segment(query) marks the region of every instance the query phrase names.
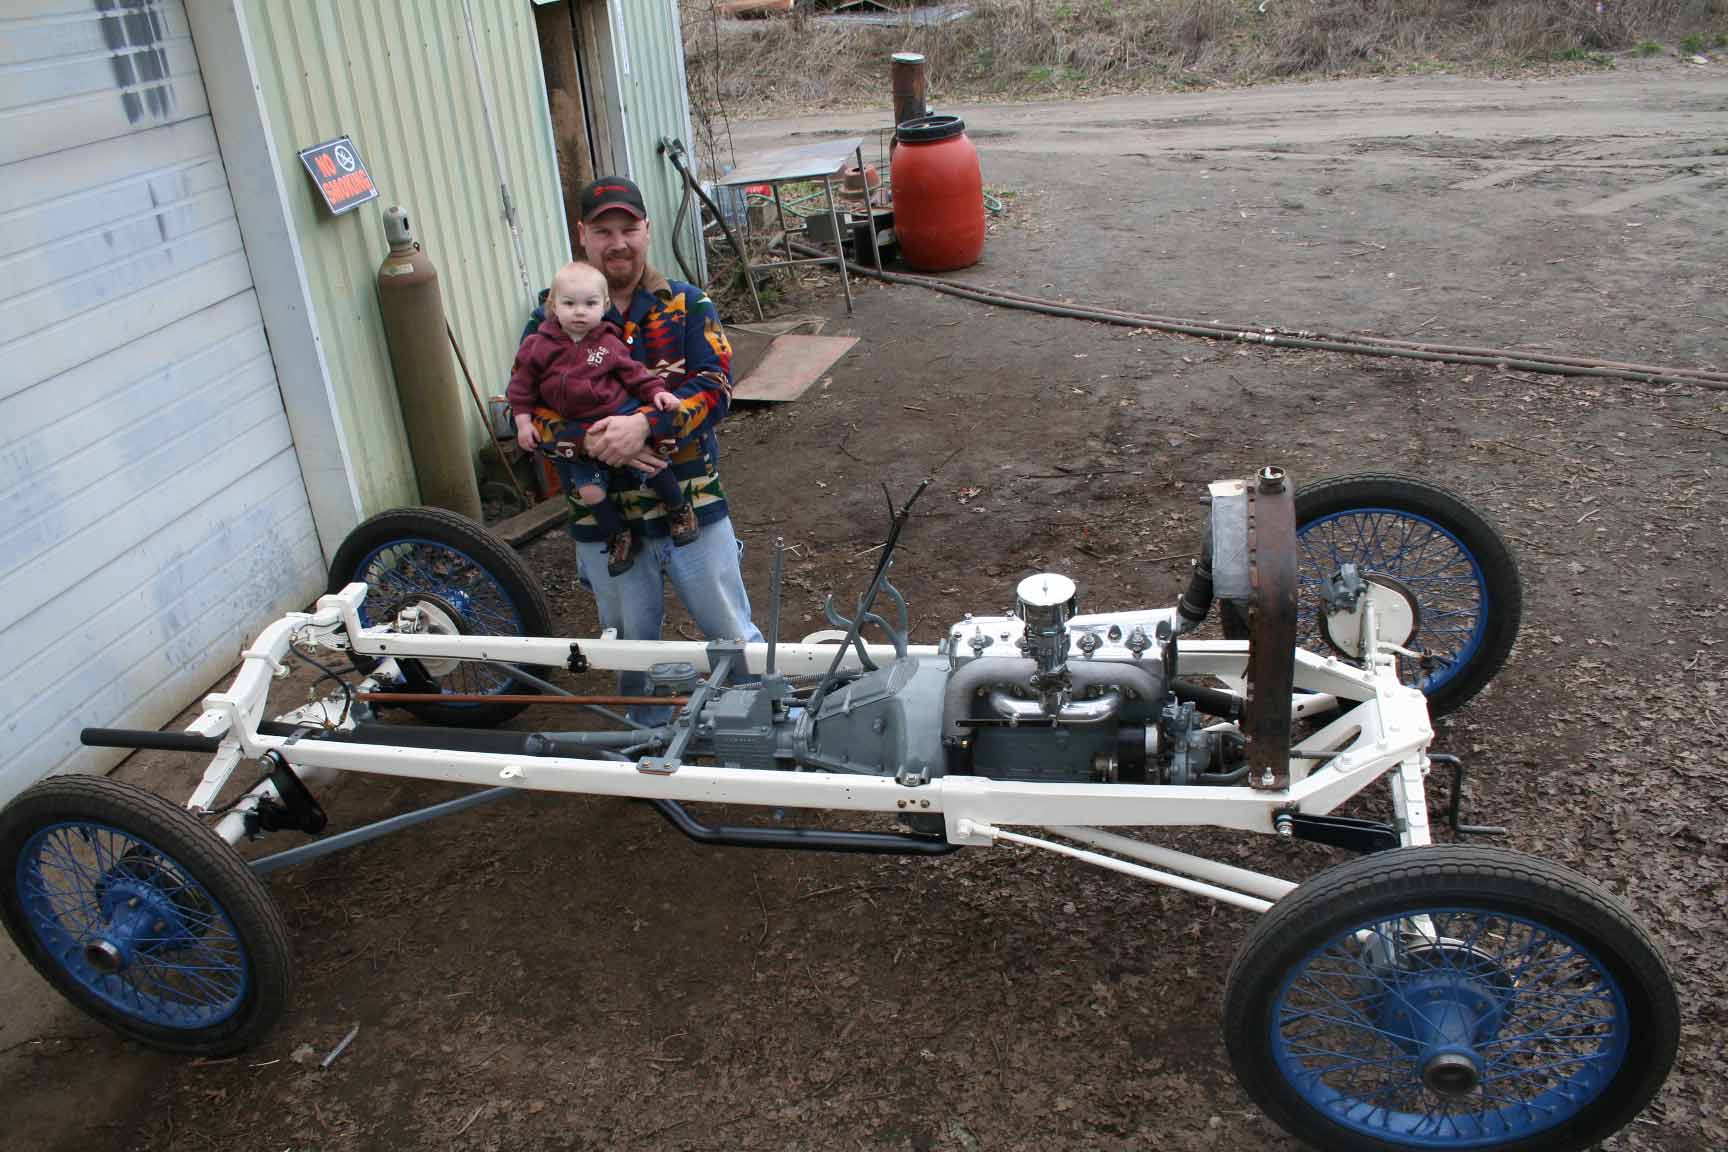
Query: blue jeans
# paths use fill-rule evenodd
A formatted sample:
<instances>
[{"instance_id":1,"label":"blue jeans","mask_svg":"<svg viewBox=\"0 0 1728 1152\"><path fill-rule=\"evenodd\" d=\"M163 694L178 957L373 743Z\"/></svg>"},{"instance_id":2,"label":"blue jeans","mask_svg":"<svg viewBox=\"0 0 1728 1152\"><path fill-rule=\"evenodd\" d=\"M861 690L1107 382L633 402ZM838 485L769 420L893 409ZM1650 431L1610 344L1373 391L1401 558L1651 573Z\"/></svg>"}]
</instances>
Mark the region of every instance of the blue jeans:
<instances>
[{"instance_id":1,"label":"blue jeans","mask_svg":"<svg viewBox=\"0 0 1728 1152\"><path fill-rule=\"evenodd\" d=\"M632 567L617 578L608 574L605 542L576 541L579 579L595 595L601 628L615 628L620 639L660 640L664 618L664 584L667 576L682 603L707 639L761 642L765 639L752 620L747 593L741 574L741 547L728 518L702 526L699 540L680 549L667 536L641 539L642 549ZM629 715L634 722L651 726L669 721L671 708L631 707ZM620 695L645 695L650 689L644 673L623 672L619 676Z\"/></svg>"}]
</instances>

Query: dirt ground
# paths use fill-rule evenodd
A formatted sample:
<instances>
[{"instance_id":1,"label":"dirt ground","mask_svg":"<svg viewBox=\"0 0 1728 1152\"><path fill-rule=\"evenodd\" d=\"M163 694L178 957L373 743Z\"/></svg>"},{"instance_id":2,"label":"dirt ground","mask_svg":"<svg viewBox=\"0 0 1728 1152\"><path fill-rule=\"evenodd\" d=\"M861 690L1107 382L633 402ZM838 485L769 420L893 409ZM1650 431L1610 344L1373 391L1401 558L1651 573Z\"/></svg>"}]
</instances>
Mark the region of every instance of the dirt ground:
<instances>
[{"instance_id":1,"label":"dirt ground","mask_svg":"<svg viewBox=\"0 0 1728 1152\"><path fill-rule=\"evenodd\" d=\"M6 992L37 1024L0 1027L5 1146L22 1149L1129 1149L1294 1149L1230 1077L1220 1037L1222 979L1250 915L1047 856L997 848L920 862L704 848L685 841L637 803L529 796L438 822L270 878L290 926L300 978L290 1013L257 1049L230 1061L173 1060L121 1041L59 1003L28 973ZM1072 574L1090 608L1172 603L1201 525L1203 483L1275 461L1301 479L1365 470L1408 472L1468 494L1515 544L1526 584L1526 621L1511 663L1479 700L1440 723L1437 748L1471 758L1470 817L1510 827L1507 845L1579 868L1622 896L1668 951L1685 1010L1681 1058L1661 1097L1607 1147L1683 1152L1728 1146L1721 1036L1727 1027L1728 581L1721 562L1728 511L1728 392L1224 346L1007 311L907 289L864 285L850 319L833 294L809 293L807 306L862 342L797 404L734 413L723 430L725 470L758 619L765 619L771 541L788 542L784 634L815 630L826 591L856 594L884 529L882 483L899 496L946 458L905 537L894 572L924 640L966 611L1002 611L1019 576L1046 568ZM1398 80L966 111L992 188L1011 194L972 281L1160 313L1592 353L1617 359L1728 367L1727 70L1668 69L1540 83ZM1166 840L1298 879L1343 859L1332 849L1186 832ZM337 828L453 795L442 786L352 778L324 795ZM561 538L527 546L566 635L592 635L595 621ZM120 774L184 796L195 766L135 756ZM290 1058L303 1044L321 1056L358 1023L358 1038L326 1072ZM811 125L735 125L741 151Z\"/></svg>"}]
</instances>

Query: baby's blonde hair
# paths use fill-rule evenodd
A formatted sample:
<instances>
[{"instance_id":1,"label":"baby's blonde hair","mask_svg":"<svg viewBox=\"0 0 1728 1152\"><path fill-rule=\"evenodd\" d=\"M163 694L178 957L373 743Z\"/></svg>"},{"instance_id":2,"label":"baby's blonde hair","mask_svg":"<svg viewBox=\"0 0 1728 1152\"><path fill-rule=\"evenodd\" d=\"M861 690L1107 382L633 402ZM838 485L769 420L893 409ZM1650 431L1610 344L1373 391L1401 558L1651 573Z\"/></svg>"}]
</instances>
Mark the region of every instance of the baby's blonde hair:
<instances>
[{"instance_id":1,"label":"baby's blonde hair","mask_svg":"<svg viewBox=\"0 0 1728 1152\"><path fill-rule=\"evenodd\" d=\"M586 280L597 283L602 294L606 293L607 287L604 275L598 268L584 261L573 260L561 267L553 278L552 291L555 297L560 285L577 285Z\"/></svg>"}]
</instances>

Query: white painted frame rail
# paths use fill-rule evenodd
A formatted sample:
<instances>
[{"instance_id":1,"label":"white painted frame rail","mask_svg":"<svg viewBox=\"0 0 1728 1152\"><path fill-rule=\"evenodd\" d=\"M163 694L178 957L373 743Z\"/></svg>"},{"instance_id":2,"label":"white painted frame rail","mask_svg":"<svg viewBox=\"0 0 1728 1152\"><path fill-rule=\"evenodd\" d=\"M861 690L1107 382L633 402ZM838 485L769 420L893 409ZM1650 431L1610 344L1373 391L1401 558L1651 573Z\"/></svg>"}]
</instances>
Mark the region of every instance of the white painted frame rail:
<instances>
[{"instance_id":1,"label":"white painted frame rail","mask_svg":"<svg viewBox=\"0 0 1728 1152\"><path fill-rule=\"evenodd\" d=\"M944 776L910 787L891 777L817 771L778 771L681 764L671 773L642 772L637 763L303 740L292 744L294 770L311 782L340 770L526 790L650 799L859 812L941 814L949 842L977 846L1001 842L1028 845L1259 912L1295 887L1287 881L1109 832L1108 828L1203 826L1276 834L1280 813L1325 814L1389 773L1402 841L1409 845L1429 842L1423 784L1433 732L1422 692L1399 682L1391 653L1380 654L1366 669L1298 650L1294 682L1299 691L1331 694L1340 701L1341 715L1294 749L1287 788L1005 781L973 776ZM189 731L223 740L189 807L206 808L239 761L287 747L289 739L259 732L269 687L294 641L374 655L480 659L562 665L576 645L593 669L638 671L664 661L686 661L708 670L708 647L702 643L475 636L396 635L385 626L364 628L358 614L367 588L357 583L320 599L312 613L290 613L270 626L242 656L242 668L227 691L210 694ZM1244 641L1178 642L1182 671L1240 679L1248 657ZM781 644L776 652L779 669L790 674L825 671L836 650L830 644ZM230 811L216 829L234 843L245 834L245 813L274 788L266 782ZM752 672L765 668L767 644L745 645L745 661ZM1028 827L1087 846L1083 849L1009 828ZM871 658L891 659L892 648L871 646ZM841 667L858 667L856 652L848 652Z\"/></svg>"}]
</instances>

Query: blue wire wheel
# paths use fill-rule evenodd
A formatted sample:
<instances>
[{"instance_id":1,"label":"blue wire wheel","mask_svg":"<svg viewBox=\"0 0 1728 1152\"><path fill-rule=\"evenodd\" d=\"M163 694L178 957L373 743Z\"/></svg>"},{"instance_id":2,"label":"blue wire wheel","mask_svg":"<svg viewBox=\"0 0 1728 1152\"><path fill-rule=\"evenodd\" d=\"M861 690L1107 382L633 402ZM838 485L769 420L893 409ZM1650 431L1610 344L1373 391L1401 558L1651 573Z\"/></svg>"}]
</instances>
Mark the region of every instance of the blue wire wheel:
<instances>
[{"instance_id":1,"label":"blue wire wheel","mask_svg":"<svg viewBox=\"0 0 1728 1152\"><path fill-rule=\"evenodd\" d=\"M286 1001L289 957L279 917L261 885L232 849L190 814L140 789L102 778L64 777L37 784L0 813L0 847L10 871L0 902L10 934L41 973L73 1002L123 1034L168 1050L208 1054L242 1047L266 1027Z\"/></svg>"},{"instance_id":2,"label":"blue wire wheel","mask_svg":"<svg viewBox=\"0 0 1728 1152\"><path fill-rule=\"evenodd\" d=\"M391 622L404 608L416 607L432 633L454 635L545 636L551 632L550 612L537 581L512 548L471 520L434 507L389 510L362 523L343 541L332 563L329 584L331 592L357 580L369 585L360 616L365 625ZM473 695L518 695L536 692L534 686L490 664L457 660L400 661L406 692ZM405 707L427 722L477 727L492 726L520 712L525 705L453 702L412 704ZM378 662L355 656L355 666L369 673Z\"/></svg>"},{"instance_id":3,"label":"blue wire wheel","mask_svg":"<svg viewBox=\"0 0 1728 1152\"><path fill-rule=\"evenodd\" d=\"M156 846L111 826L87 821L57 823L41 829L26 843L15 879L30 929L73 979L115 1009L168 1028L199 1028L223 1021L239 1009L248 986L246 955L231 921L193 876Z\"/></svg>"},{"instance_id":4,"label":"blue wire wheel","mask_svg":"<svg viewBox=\"0 0 1728 1152\"><path fill-rule=\"evenodd\" d=\"M1667 966L1643 932L1608 895L1575 873L1497 849L1416 848L1364 858L1300 887L1258 924L1232 969L1227 997L1227 1040L1238 1077L1266 1111L1298 1137L1329 1149L1567 1149L1588 1147L1629 1121L1661 1085L1678 1040L1678 1014Z\"/></svg>"},{"instance_id":5,"label":"blue wire wheel","mask_svg":"<svg viewBox=\"0 0 1728 1152\"><path fill-rule=\"evenodd\" d=\"M1314 652L1336 654L1324 634L1320 604L1327 580L1346 563L1355 564L1361 576L1378 575L1403 595L1412 608L1417 630L1404 646L1419 655L1399 658L1402 679L1423 688L1432 716L1452 711L1480 692L1504 664L1515 642L1522 610L1522 586L1516 563L1507 544L1479 512L1455 494L1423 482L1389 475L1360 475L1326 479L1300 489L1294 498L1298 540L1298 644ZM1222 612L1226 636L1247 638L1247 627L1231 604Z\"/></svg>"}]
</instances>

